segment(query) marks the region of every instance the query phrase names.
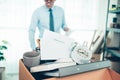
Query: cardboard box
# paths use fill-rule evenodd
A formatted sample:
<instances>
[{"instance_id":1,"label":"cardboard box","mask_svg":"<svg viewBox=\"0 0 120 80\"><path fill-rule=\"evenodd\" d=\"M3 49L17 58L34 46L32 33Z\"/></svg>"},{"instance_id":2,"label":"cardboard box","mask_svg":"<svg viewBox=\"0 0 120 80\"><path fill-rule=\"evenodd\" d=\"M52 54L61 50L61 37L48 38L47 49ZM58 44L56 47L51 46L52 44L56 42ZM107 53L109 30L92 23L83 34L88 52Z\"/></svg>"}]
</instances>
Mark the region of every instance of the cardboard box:
<instances>
[{"instance_id":1,"label":"cardboard box","mask_svg":"<svg viewBox=\"0 0 120 80\"><path fill-rule=\"evenodd\" d=\"M114 71L110 69L106 68L98 70L82 73L73 75L60 78L55 78L41 79L41 76L38 75L37 78L38 76L39 80L120 80L120 75ZM33 77L33 76L25 66L22 61L21 59L19 62L19 80L38 80Z\"/></svg>"}]
</instances>

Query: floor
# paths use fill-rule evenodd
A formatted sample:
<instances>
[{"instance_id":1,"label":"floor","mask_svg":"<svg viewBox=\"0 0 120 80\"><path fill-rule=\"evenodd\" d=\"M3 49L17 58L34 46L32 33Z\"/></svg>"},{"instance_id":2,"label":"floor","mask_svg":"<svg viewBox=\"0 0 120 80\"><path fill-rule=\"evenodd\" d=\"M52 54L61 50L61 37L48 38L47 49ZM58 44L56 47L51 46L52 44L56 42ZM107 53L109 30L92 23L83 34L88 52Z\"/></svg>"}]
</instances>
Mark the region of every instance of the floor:
<instances>
[{"instance_id":1,"label":"floor","mask_svg":"<svg viewBox=\"0 0 120 80\"><path fill-rule=\"evenodd\" d=\"M19 73L18 69L19 71L18 64L17 65L18 60L16 63L13 64L13 63L7 65L4 73L4 77L3 80L19 80Z\"/></svg>"},{"instance_id":2,"label":"floor","mask_svg":"<svg viewBox=\"0 0 120 80\"><path fill-rule=\"evenodd\" d=\"M19 75L17 74L7 74L6 73L5 78L4 80L19 80L18 77L19 79Z\"/></svg>"},{"instance_id":3,"label":"floor","mask_svg":"<svg viewBox=\"0 0 120 80\"><path fill-rule=\"evenodd\" d=\"M19 72L17 70L20 70L17 68L17 69L14 68L16 70L13 72L13 70L11 69L11 72L8 72L8 68L7 67L5 68L5 67L0 67L0 80L19 80ZM9 68L13 68L11 66L8 66ZM16 71L16 72L15 72Z\"/></svg>"}]
</instances>

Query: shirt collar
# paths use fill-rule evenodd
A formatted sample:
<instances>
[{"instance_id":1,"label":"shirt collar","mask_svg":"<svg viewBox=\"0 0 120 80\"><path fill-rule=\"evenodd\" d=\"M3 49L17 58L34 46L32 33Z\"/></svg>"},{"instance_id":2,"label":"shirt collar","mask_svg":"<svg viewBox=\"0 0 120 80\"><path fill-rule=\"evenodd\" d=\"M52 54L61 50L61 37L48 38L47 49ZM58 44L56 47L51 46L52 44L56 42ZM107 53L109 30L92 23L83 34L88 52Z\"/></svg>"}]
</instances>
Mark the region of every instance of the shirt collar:
<instances>
[{"instance_id":1,"label":"shirt collar","mask_svg":"<svg viewBox=\"0 0 120 80\"><path fill-rule=\"evenodd\" d=\"M44 4L44 7L48 10L50 9L48 8L47 8ZM55 6L54 5L51 9L53 10Z\"/></svg>"}]
</instances>

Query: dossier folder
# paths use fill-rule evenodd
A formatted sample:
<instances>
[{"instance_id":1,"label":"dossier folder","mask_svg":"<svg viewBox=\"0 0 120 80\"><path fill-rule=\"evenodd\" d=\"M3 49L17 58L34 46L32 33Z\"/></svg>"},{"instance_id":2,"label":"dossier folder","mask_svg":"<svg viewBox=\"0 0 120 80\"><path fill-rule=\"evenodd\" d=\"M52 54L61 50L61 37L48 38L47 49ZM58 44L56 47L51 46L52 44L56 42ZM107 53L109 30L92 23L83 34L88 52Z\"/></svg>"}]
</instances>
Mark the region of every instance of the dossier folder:
<instances>
[{"instance_id":1,"label":"dossier folder","mask_svg":"<svg viewBox=\"0 0 120 80\"><path fill-rule=\"evenodd\" d=\"M83 64L75 65L64 67L59 68L54 70L47 71L43 72L45 71L41 72L42 73L46 76L58 77L62 77L76 74L87 72L96 70L109 67L111 66L111 64L109 60L104 60L106 61L101 61L89 63Z\"/></svg>"}]
</instances>

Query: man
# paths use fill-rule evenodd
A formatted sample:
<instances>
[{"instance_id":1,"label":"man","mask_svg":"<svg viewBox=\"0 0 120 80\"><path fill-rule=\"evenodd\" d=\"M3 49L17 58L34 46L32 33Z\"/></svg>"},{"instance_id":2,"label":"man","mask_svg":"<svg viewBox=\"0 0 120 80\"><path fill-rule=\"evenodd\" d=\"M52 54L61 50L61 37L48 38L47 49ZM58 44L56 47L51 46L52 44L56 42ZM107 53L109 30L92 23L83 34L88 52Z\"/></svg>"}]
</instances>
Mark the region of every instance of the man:
<instances>
[{"instance_id":1,"label":"man","mask_svg":"<svg viewBox=\"0 0 120 80\"><path fill-rule=\"evenodd\" d=\"M61 28L65 31L69 31L69 29L66 24L64 14L64 12L62 8L57 6L54 6L54 2L57 0L44 0L45 4L46 5L41 6L41 7L36 9L33 14L32 17L31 23L29 29L29 39L32 50L36 50L36 47L39 48L40 48L40 45L36 46L35 44L35 35L36 27L38 28L39 32L39 39L37 40L38 44L43 35L45 29L47 29L52 31L57 32L59 33ZM52 20L50 17L52 14ZM51 28L52 26L52 30Z\"/></svg>"}]
</instances>

